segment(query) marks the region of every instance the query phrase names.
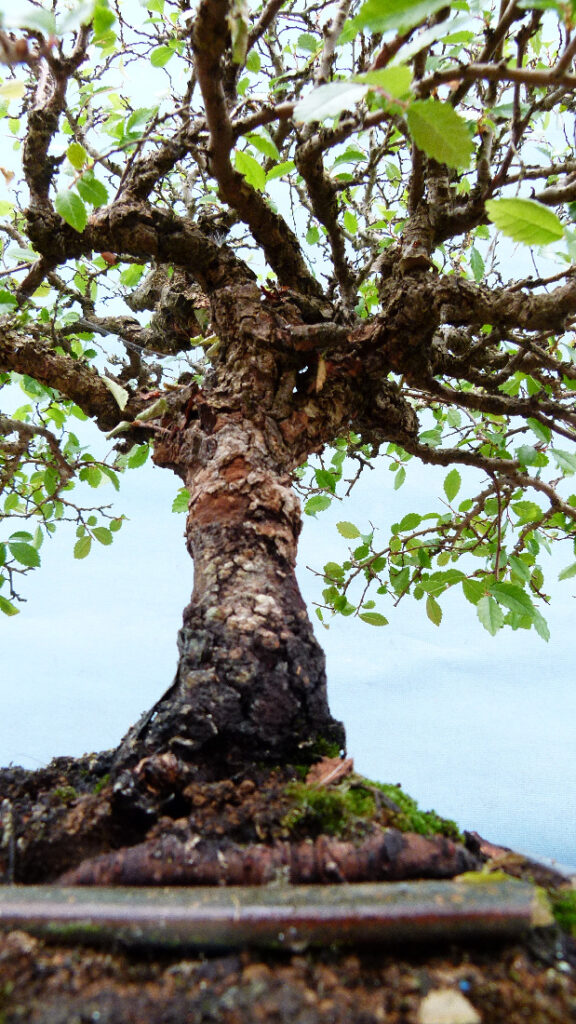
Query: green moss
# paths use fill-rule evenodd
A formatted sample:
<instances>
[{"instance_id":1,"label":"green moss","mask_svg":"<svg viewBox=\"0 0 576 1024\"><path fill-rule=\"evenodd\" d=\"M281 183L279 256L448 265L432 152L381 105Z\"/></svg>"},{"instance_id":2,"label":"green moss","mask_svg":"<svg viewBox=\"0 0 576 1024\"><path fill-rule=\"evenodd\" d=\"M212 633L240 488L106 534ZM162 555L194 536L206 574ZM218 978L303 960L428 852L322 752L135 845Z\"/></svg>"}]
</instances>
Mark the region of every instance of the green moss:
<instances>
[{"instance_id":1,"label":"green moss","mask_svg":"<svg viewBox=\"0 0 576 1024\"><path fill-rule=\"evenodd\" d=\"M361 794L347 787L321 787L298 782L289 785L288 794L294 802L294 807L285 817L281 824L291 832L304 832L308 835L325 834L341 836L352 826L362 819L372 818L375 810L375 804L369 793Z\"/></svg>"},{"instance_id":2,"label":"green moss","mask_svg":"<svg viewBox=\"0 0 576 1024\"><path fill-rule=\"evenodd\" d=\"M551 900L553 914L555 919L562 929L576 938L576 890L562 890L548 893Z\"/></svg>"},{"instance_id":3,"label":"green moss","mask_svg":"<svg viewBox=\"0 0 576 1024\"><path fill-rule=\"evenodd\" d=\"M105 774L96 784L93 788L93 793L97 795L107 786L110 780L110 774Z\"/></svg>"},{"instance_id":4,"label":"green moss","mask_svg":"<svg viewBox=\"0 0 576 1024\"><path fill-rule=\"evenodd\" d=\"M369 784L383 794L396 806L397 810L393 812L395 826L403 831L410 831L425 835L440 834L457 841L462 841L462 837L457 825L454 821L442 817L433 810L424 812L418 806L417 802L407 794L397 785L373 782Z\"/></svg>"},{"instance_id":5,"label":"green moss","mask_svg":"<svg viewBox=\"0 0 576 1024\"><path fill-rule=\"evenodd\" d=\"M376 821L383 825L426 835L441 834L460 842L462 838L457 826L453 821L441 817L433 811L422 812L416 802L396 785L376 783L353 774L336 786L307 785L304 781L289 784L287 792L294 805L282 821L282 826L291 833L300 833L308 835L327 834L339 836L356 832L367 822Z\"/></svg>"},{"instance_id":6,"label":"green moss","mask_svg":"<svg viewBox=\"0 0 576 1024\"><path fill-rule=\"evenodd\" d=\"M78 791L72 786L64 786L53 789L53 795L63 803L67 804L78 798Z\"/></svg>"}]
</instances>

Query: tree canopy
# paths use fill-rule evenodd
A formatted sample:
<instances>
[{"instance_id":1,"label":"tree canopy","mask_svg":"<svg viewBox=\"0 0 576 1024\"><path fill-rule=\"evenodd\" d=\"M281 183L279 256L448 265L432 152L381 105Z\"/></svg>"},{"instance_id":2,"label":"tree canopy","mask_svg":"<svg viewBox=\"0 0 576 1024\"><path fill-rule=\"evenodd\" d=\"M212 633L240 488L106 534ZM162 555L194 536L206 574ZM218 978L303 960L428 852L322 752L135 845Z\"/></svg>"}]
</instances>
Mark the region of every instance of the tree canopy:
<instances>
[{"instance_id":1,"label":"tree canopy","mask_svg":"<svg viewBox=\"0 0 576 1024\"><path fill-rule=\"evenodd\" d=\"M279 460L301 490L308 515L321 514L353 477L378 456L387 460L398 490L413 460L446 468L441 509L410 511L396 524L339 522L338 531L351 544L347 559L325 564L317 617L357 614L371 626L385 625L387 605L408 594L425 601L428 617L439 624L443 592L459 588L490 634L507 625L549 635L542 609L548 599L541 556L557 538L574 545L576 505L570 478L576 473L575 350L576 159L573 151L576 37L573 4L434 0L341 2L186 0L44 2L2 12L0 99L8 195L1 203L0 384L13 411L0 414L0 610L15 615L25 574L40 565L42 540L64 521L75 523L75 558L87 557L93 543L111 544L123 518L99 497L101 484L118 488L120 472L144 464L151 449L158 464L176 468L185 483L174 508L185 511L191 486L170 434L175 415L187 426L193 406L206 434L236 402L250 418L263 405L290 457ZM90 417L109 439L108 456L87 451L78 422ZM90 509L74 497L79 480L99 493ZM568 554L562 579L576 575L574 555Z\"/></svg>"}]
</instances>

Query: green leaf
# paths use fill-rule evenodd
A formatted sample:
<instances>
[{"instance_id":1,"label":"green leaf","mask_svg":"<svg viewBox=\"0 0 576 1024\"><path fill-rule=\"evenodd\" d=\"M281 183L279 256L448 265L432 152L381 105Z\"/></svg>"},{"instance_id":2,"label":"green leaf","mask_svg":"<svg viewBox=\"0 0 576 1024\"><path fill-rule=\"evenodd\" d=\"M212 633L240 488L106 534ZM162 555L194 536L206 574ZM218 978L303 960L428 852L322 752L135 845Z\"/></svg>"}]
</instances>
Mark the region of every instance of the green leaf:
<instances>
[{"instance_id":1,"label":"green leaf","mask_svg":"<svg viewBox=\"0 0 576 1024\"><path fill-rule=\"evenodd\" d=\"M271 138L265 135L250 134L247 138L251 145L264 155L274 160L280 160L280 154L275 144Z\"/></svg>"},{"instance_id":2,"label":"green leaf","mask_svg":"<svg viewBox=\"0 0 576 1024\"><path fill-rule=\"evenodd\" d=\"M528 596L520 587L510 583L503 582L491 583L489 588L491 593L499 603L507 607L513 612L521 614L527 614L532 617L534 607L531 600Z\"/></svg>"},{"instance_id":3,"label":"green leaf","mask_svg":"<svg viewBox=\"0 0 576 1024\"><path fill-rule=\"evenodd\" d=\"M189 491L185 488L181 488L174 499L171 508L172 512L177 513L187 512L190 499Z\"/></svg>"},{"instance_id":4,"label":"green leaf","mask_svg":"<svg viewBox=\"0 0 576 1024\"><path fill-rule=\"evenodd\" d=\"M409 95L412 81L412 72L409 67L398 65L374 71L370 71L356 76L352 80L370 85L376 91L381 92L389 97L401 99Z\"/></svg>"},{"instance_id":5,"label":"green leaf","mask_svg":"<svg viewBox=\"0 0 576 1024\"><path fill-rule=\"evenodd\" d=\"M9 616L13 616L19 613L19 609L14 606L14 604L4 597L0 595L0 609L5 615Z\"/></svg>"},{"instance_id":6,"label":"green leaf","mask_svg":"<svg viewBox=\"0 0 576 1024\"><path fill-rule=\"evenodd\" d=\"M358 32L366 28L375 33L382 33L391 30L398 30L403 32L419 24L447 4L441 0L366 0L358 14L349 25L345 27L340 41L348 41Z\"/></svg>"},{"instance_id":7,"label":"green leaf","mask_svg":"<svg viewBox=\"0 0 576 1024\"><path fill-rule=\"evenodd\" d=\"M19 541L8 541L8 546L11 555L16 561L30 569L36 569L40 564L40 556L35 548L30 544L25 544Z\"/></svg>"},{"instance_id":8,"label":"green leaf","mask_svg":"<svg viewBox=\"0 0 576 1024\"><path fill-rule=\"evenodd\" d=\"M175 51L171 46L162 45L152 49L150 56L150 62L153 67L157 68L161 68L165 66L173 56Z\"/></svg>"},{"instance_id":9,"label":"green leaf","mask_svg":"<svg viewBox=\"0 0 576 1024\"><path fill-rule=\"evenodd\" d=\"M46 493L50 496L54 494L60 482L60 477L58 472L54 466L48 466L44 473L44 486Z\"/></svg>"},{"instance_id":10,"label":"green leaf","mask_svg":"<svg viewBox=\"0 0 576 1024\"><path fill-rule=\"evenodd\" d=\"M532 566L528 564L520 558L516 556L510 556L509 561L510 569L511 567L513 573L526 583L531 579L533 571Z\"/></svg>"},{"instance_id":11,"label":"green leaf","mask_svg":"<svg viewBox=\"0 0 576 1024\"><path fill-rule=\"evenodd\" d=\"M141 445L134 445L131 450L128 457L128 464L129 468L138 468L146 462L149 454L149 444L143 444Z\"/></svg>"},{"instance_id":12,"label":"green leaf","mask_svg":"<svg viewBox=\"0 0 576 1024\"><path fill-rule=\"evenodd\" d=\"M8 547L14 559L23 565L29 568L36 568L40 566L40 557L37 550L30 544L19 541L8 541Z\"/></svg>"},{"instance_id":13,"label":"green leaf","mask_svg":"<svg viewBox=\"0 0 576 1024\"><path fill-rule=\"evenodd\" d=\"M264 191L266 184L266 174L263 167L259 164L257 160L248 153L244 151L236 151L234 158L234 163L236 168L243 176L249 185L259 191Z\"/></svg>"},{"instance_id":14,"label":"green leaf","mask_svg":"<svg viewBox=\"0 0 576 1024\"><path fill-rule=\"evenodd\" d=\"M484 596L477 602L477 614L480 621L484 628L493 636L500 630L504 623L504 615L501 609L492 596Z\"/></svg>"},{"instance_id":15,"label":"green leaf","mask_svg":"<svg viewBox=\"0 0 576 1024\"><path fill-rule=\"evenodd\" d=\"M361 536L360 530L352 523L347 521L341 521L336 524L339 534L346 539L355 539Z\"/></svg>"},{"instance_id":16,"label":"green leaf","mask_svg":"<svg viewBox=\"0 0 576 1024\"><path fill-rule=\"evenodd\" d=\"M465 578L461 582L462 588L464 595L469 602L476 606L485 595L486 587L483 581Z\"/></svg>"},{"instance_id":17,"label":"green leaf","mask_svg":"<svg viewBox=\"0 0 576 1024\"><path fill-rule=\"evenodd\" d=\"M304 508L305 513L309 515L313 515L330 507L332 500L328 495L315 495L306 501Z\"/></svg>"},{"instance_id":18,"label":"green leaf","mask_svg":"<svg viewBox=\"0 0 576 1024\"><path fill-rule=\"evenodd\" d=\"M414 530L416 528L422 523L422 516L416 513L409 513L404 516L398 526L398 532L402 532Z\"/></svg>"},{"instance_id":19,"label":"green leaf","mask_svg":"<svg viewBox=\"0 0 576 1024\"><path fill-rule=\"evenodd\" d=\"M551 430L548 426L533 418L529 417L526 421L528 426L529 426L539 441L546 444L550 442L552 434Z\"/></svg>"},{"instance_id":20,"label":"green leaf","mask_svg":"<svg viewBox=\"0 0 576 1024\"><path fill-rule=\"evenodd\" d=\"M567 475L573 475L576 471L576 455L571 453L555 449L552 452L554 459L559 468Z\"/></svg>"},{"instance_id":21,"label":"green leaf","mask_svg":"<svg viewBox=\"0 0 576 1024\"><path fill-rule=\"evenodd\" d=\"M0 97L9 103L12 100L22 99L26 92L26 83L18 79L13 79L0 86Z\"/></svg>"},{"instance_id":22,"label":"green leaf","mask_svg":"<svg viewBox=\"0 0 576 1024\"><path fill-rule=\"evenodd\" d=\"M88 218L87 210L79 195L69 190L63 190L58 193L55 199L55 206L56 210L63 219L67 223L78 232L83 232L87 224Z\"/></svg>"},{"instance_id":23,"label":"green leaf","mask_svg":"<svg viewBox=\"0 0 576 1024\"><path fill-rule=\"evenodd\" d=\"M382 615L376 612L362 612L358 615L360 619L370 625L375 626L384 626L388 624L388 620Z\"/></svg>"},{"instance_id":24,"label":"green leaf","mask_svg":"<svg viewBox=\"0 0 576 1024\"><path fill-rule=\"evenodd\" d=\"M406 114L409 130L416 145L432 158L451 167L464 169L468 167L474 148L466 123L454 110L450 104L431 99L414 101L409 107Z\"/></svg>"},{"instance_id":25,"label":"green leaf","mask_svg":"<svg viewBox=\"0 0 576 1024\"><path fill-rule=\"evenodd\" d=\"M295 164L293 160L289 160L281 163L270 169L266 176L266 181L281 177L295 170Z\"/></svg>"},{"instance_id":26,"label":"green leaf","mask_svg":"<svg viewBox=\"0 0 576 1024\"><path fill-rule=\"evenodd\" d=\"M308 33L303 33L298 36L296 45L300 49L312 53L316 53L318 49L322 46L322 41L320 38Z\"/></svg>"},{"instance_id":27,"label":"green leaf","mask_svg":"<svg viewBox=\"0 0 576 1024\"><path fill-rule=\"evenodd\" d=\"M331 471L322 469L317 469L314 474L317 485L334 493L336 485L336 479L334 475Z\"/></svg>"},{"instance_id":28,"label":"green leaf","mask_svg":"<svg viewBox=\"0 0 576 1024\"><path fill-rule=\"evenodd\" d=\"M531 199L513 198L505 198L494 200L487 200L485 205L489 218L501 232L516 241L531 245L545 245L558 240L563 237L564 229L557 215L547 207Z\"/></svg>"},{"instance_id":29,"label":"green leaf","mask_svg":"<svg viewBox=\"0 0 576 1024\"><path fill-rule=\"evenodd\" d=\"M84 559L90 552L92 544L91 536L85 535L78 540L75 545L73 550L74 558L77 559Z\"/></svg>"},{"instance_id":30,"label":"green leaf","mask_svg":"<svg viewBox=\"0 0 576 1024\"><path fill-rule=\"evenodd\" d=\"M96 0L93 22L94 37L96 41L102 39L109 31L116 19L115 14L109 9L108 0Z\"/></svg>"},{"instance_id":31,"label":"green leaf","mask_svg":"<svg viewBox=\"0 0 576 1024\"><path fill-rule=\"evenodd\" d=\"M102 474L110 480L113 485L115 490L119 491L120 486L117 474L110 467L101 464L99 468Z\"/></svg>"},{"instance_id":32,"label":"green leaf","mask_svg":"<svg viewBox=\"0 0 576 1024\"><path fill-rule=\"evenodd\" d=\"M470 264L474 278L477 283L481 282L484 276L485 268L484 260L478 250L473 246L470 253Z\"/></svg>"},{"instance_id":33,"label":"green leaf","mask_svg":"<svg viewBox=\"0 0 576 1024\"><path fill-rule=\"evenodd\" d=\"M18 303L16 297L5 289L0 289L0 315L4 315L12 312L17 307Z\"/></svg>"},{"instance_id":34,"label":"green leaf","mask_svg":"<svg viewBox=\"0 0 576 1024\"><path fill-rule=\"evenodd\" d=\"M537 609L534 609L533 614L533 623L536 630L542 639L548 642L550 638L550 633L548 625L545 619Z\"/></svg>"},{"instance_id":35,"label":"green leaf","mask_svg":"<svg viewBox=\"0 0 576 1024\"><path fill-rule=\"evenodd\" d=\"M558 575L558 580L561 581L576 576L576 562L564 568Z\"/></svg>"},{"instance_id":36,"label":"green leaf","mask_svg":"<svg viewBox=\"0 0 576 1024\"><path fill-rule=\"evenodd\" d=\"M398 490L402 486L405 481L406 477L406 472L405 468L401 466L398 470L395 475L394 484L394 490Z\"/></svg>"},{"instance_id":37,"label":"green leaf","mask_svg":"<svg viewBox=\"0 0 576 1024\"><path fill-rule=\"evenodd\" d=\"M93 207L98 207L106 204L108 200L108 193L106 187L99 181L95 177L93 171L87 171L82 176L77 183L78 192L84 201L90 203Z\"/></svg>"},{"instance_id":38,"label":"green leaf","mask_svg":"<svg viewBox=\"0 0 576 1024\"><path fill-rule=\"evenodd\" d=\"M440 606L433 596L429 595L426 602L426 613L431 622L437 626L440 625L442 618L442 610Z\"/></svg>"},{"instance_id":39,"label":"green leaf","mask_svg":"<svg viewBox=\"0 0 576 1024\"><path fill-rule=\"evenodd\" d=\"M127 390L116 382L106 376L100 378L111 393L122 412L125 408L130 396Z\"/></svg>"},{"instance_id":40,"label":"green leaf","mask_svg":"<svg viewBox=\"0 0 576 1024\"><path fill-rule=\"evenodd\" d=\"M120 280L123 285L127 287L133 287L137 285L146 269L144 264L134 263L121 272L120 276Z\"/></svg>"},{"instance_id":41,"label":"green leaf","mask_svg":"<svg viewBox=\"0 0 576 1024\"><path fill-rule=\"evenodd\" d=\"M93 535L103 546L108 546L112 543L113 539L112 534L110 530L104 527L95 527L91 530Z\"/></svg>"},{"instance_id":42,"label":"green leaf","mask_svg":"<svg viewBox=\"0 0 576 1024\"><path fill-rule=\"evenodd\" d=\"M155 106L153 107L136 108L132 113L126 122L125 129L126 133L134 132L147 124L149 120L157 114L158 108Z\"/></svg>"},{"instance_id":43,"label":"green leaf","mask_svg":"<svg viewBox=\"0 0 576 1024\"><path fill-rule=\"evenodd\" d=\"M80 469L79 478L89 484L92 488L96 488L102 483L102 474L100 468L94 464Z\"/></svg>"},{"instance_id":44,"label":"green leaf","mask_svg":"<svg viewBox=\"0 0 576 1024\"><path fill-rule=\"evenodd\" d=\"M296 121L310 122L321 121L327 118L336 116L345 110L352 110L364 97L370 88L367 84L348 79L346 80L329 83L314 90L298 102L294 109L293 116Z\"/></svg>"},{"instance_id":45,"label":"green leaf","mask_svg":"<svg viewBox=\"0 0 576 1024\"><path fill-rule=\"evenodd\" d=\"M542 509L534 502L525 500L512 503L512 508L513 510L519 518L519 523L526 523L535 521L540 519L542 515Z\"/></svg>"},{"instance_id":46,"label":"green leaf","mask_svg":"<svg viewBox=\"0 0 576 1024\"><path fill-rule=\"evenodd\" d=\"M251 72L256 73L260 71L261 65L261 60L258 54L255 50L252 50L247 56L245 64L247 70Z\"/></svg>"},{"instance_id":47,"label":"green leaf","mask_svg":"<svg viewBox=\"0 0 576 1024\"><path fill-rule=\"evenodd\" d=\"M459 492L461 484L461 478L460 474L456 469L452 469L447 475L443 485L445 494L448 501L452 502Z\"/></svg>"},{"instance_id":48,"label":"green leaf","mask_svg":"<svg viewBox=\"0 0 576 1024\"><path fill-rule=\"evenodd\" d=\"M84 166L88 159L88 155L84 147L80 143L72 142L66 152L67 158L75 169L80 169Z\"/></svg>"}]
</instances>

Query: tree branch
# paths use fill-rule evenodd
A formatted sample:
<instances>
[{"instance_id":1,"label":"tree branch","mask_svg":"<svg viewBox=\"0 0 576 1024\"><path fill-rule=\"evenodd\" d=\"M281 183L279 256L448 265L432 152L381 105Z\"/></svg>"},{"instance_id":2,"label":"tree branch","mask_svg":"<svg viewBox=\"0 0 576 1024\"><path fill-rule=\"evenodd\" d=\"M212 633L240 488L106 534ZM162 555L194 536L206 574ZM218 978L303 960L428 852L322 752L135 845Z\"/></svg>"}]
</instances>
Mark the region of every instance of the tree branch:
<instances>
[{"instance_id":1,"label":"tree branch","mask_svg":"<svg viewBox=\"0 0 576 1024\"><path fill-rule=\"evenodd\" d=\"M228 41L227 18L230 6L229 0L203 0L199 7L194 27L193 45L195 53L197 76L204 100L207 122L210 132L210 151L211 169L218 183L220 195L238 214L242 221L248 225L257 243L261 246L268 261L282 285L293 288L305 294L320 296L322 292L321 286L309 272L303 258L298 240L281 216L274 212L260 193L248 185L244 177L233 168L230 157L234 142L234 131L229 116L223 81L222 60Z\"/></svg>"}]
</instances>

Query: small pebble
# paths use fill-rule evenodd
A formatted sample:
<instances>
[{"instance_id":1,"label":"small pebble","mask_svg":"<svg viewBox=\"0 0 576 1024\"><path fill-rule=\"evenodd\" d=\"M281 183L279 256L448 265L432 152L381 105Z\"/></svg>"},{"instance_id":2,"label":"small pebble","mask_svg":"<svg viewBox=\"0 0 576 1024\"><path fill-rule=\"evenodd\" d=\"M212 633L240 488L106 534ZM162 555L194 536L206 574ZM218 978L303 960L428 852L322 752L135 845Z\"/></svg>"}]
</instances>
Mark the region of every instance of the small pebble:
<instances>
[{"instance_id":1,"label":"small pebble","mask_svg":"<svg viewBox=\"0 0 576 1024\"><path fill-rule=\"evenodd\" d=\"M418 1024L481 1024L482 1018L469 1001L459 991L452 989L437 989L429 993L422 1001L419 1008L417 1018Z\"/></svg>"}]
</instances>

